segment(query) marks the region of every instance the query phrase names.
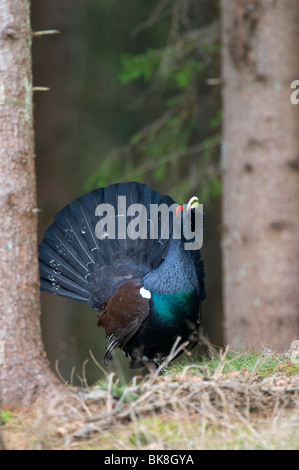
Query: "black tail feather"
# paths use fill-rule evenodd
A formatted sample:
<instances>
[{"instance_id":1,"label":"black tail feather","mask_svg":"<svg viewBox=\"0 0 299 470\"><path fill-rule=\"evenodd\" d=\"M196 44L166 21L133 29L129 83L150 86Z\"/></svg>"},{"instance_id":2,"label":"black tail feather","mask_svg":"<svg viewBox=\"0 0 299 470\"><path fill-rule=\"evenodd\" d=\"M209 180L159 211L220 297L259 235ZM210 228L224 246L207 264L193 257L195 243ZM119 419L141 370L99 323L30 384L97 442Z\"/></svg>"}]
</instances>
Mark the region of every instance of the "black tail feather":
<instances>
[{"instance_id":1,"label":"black tail feather","mask_svg":"<svg viewBox=\"0 0 299 470\"><path fill-rule=\"evenodd\" d=\"M168 196L162 196L145 185L133 182L117 184L95 190L82 196L56 214L55 220L47 230L44 238L39 246L40 273L42 290L84 302L97 308L110 297L120 283L133 276L142 275L157 267L165 257L168 249L169 239L160 238L163 230L161 226L159 239L152 239L148 236L144 239L119 238L113 239L109 238L97 239L95 232L95 228L100 219L95 213L98 205L104 203L112 205L115 209L115 233L118 234L119 217L126 215L127 208L132 204L143 204L150 215L150 204L160 204L164 203L169 206L175 202ZM118 196L126 196L126 205L123 209L124 214L118 214ZM130 221L130 217L126 217L126 228ZM148 233L152 222L148 219ZM169 231L173 230L170 224Z\"/></svg>"}]
</instances>

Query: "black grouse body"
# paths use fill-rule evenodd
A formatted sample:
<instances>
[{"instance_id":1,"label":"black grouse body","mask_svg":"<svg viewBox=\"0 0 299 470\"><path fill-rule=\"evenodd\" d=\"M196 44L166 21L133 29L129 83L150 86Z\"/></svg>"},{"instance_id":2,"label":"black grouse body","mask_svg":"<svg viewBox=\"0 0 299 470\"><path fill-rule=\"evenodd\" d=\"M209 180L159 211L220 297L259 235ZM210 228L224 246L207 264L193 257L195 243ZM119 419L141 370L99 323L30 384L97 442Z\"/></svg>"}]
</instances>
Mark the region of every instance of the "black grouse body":
<instances>
[{"instance_id":1,"label":"black grouse body","mask_svg":"<svg viewBox=\"0 0 299 470\"><path fill-rule=\"evenodd\" d=\"M174 237L174 217L179 217L183 226L183 206L178 206L171 197L161 195L144 184L134 182L116 184L87 193L57 213L39 246L41 290L60 295L86 303L99 312L98 325L103 326L106 332L106 347L105 362L111 359L113 348L120 347L131 360L131 367L158 365L169 353L177 337L191 348L197 344L200 319L200 304L205 297L204 272L200 249L185 250L185 237ZM177 207L176 215L164 221L159 211L158 218L151 217L153 206L165 208ZM196 210L197 198L191 198L190 211ZM147 217L141 217L141 206ZM194 228L194 218L191 213L191 224Z\"/></svg>"}]
</instances>

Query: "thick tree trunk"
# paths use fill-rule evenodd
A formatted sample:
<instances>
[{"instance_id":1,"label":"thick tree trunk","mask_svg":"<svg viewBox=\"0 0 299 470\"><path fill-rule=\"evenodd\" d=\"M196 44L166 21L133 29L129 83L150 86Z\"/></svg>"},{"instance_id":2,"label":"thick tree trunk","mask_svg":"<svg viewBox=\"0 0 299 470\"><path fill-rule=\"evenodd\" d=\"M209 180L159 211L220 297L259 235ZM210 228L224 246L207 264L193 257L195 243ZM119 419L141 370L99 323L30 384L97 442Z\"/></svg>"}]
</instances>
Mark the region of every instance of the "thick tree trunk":
<instances>
[{"instance_id":1,"label":"thick tree trunk","mask_svg":"<svg viewBox=\"0 0 299 470\"><path fill-rule=\"evenodd\" d=\"M43 352L39 319L40 314L37 254L37 222L32 103L31 51L30 0L0 0L0 71L5 90L4 104L0 104L0 277L0 344L2 352L0 359L0 376L1 406L29 403L47 391L54 391L59 382L50 371Z\"/></svg>"},{"instance_id":2,"label":"thick tree trunk","mask_svg":"<svg viewBox=\"0 0 299 470\"><path fill-rule=\"evenodd\" d=\"M277 1L269 0L222 0L223 66L224 92L223 194L223 263L225 326L227 343L238 347L269 348L276 350L288 348L293 340L299 338L299 164L299 107L290 103L291 82L299 77L298 45L299 41L299 2L292 0Z\"/></svg>"}]
</instances>

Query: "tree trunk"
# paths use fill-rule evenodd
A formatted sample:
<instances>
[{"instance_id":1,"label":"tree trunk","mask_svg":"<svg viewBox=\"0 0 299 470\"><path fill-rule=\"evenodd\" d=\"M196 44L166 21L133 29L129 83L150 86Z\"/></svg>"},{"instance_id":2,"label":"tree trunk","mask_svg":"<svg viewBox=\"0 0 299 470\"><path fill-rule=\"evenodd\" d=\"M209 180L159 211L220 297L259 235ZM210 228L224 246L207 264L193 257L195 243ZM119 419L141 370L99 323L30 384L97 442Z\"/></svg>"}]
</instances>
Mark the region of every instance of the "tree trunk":
<instances>
[{"instance_id":1,"label":"tree trunk","mask_svg":"<svg viewBox=\"0 0 299 470\"><path fill-rule=\"evenodd\" d=\"M291 82L299 77L298 45L299 41L299 3L293 0L276 1L270 0L222 0L222 25L224 100L223 183L224 188L223 201L223 264L225 327L227 343L242 348L283 350L289 347L292 341L299 338L299 166L299 108L290 102Z\"/></svg>"},{"instance_id":2,"label":"tree trunk","mask_svg":"<svg viewBox=\"0 0 299 470\"><path fill-rule=\"evenodd\" d=\"M38 264L37 259L37 218L36 203L33 120L32 109L31 36L30 19L30 0L0 0L0 64L1 78L5 89L4 104L0 104L0 277L0 344L2 353L0 359L0 406L28 404L49 390L52 394L60 388L58 381L51 372L44 356L39 319L40 314Z\"/></svg>"}]
</instances>

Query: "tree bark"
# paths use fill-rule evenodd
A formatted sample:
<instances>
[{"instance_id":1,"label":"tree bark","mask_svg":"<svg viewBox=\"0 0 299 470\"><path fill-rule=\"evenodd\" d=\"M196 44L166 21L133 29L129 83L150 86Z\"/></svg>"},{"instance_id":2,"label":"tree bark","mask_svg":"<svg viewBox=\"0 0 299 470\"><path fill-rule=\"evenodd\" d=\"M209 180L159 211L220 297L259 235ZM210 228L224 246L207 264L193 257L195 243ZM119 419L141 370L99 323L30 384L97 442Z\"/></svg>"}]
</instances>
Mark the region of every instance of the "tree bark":
<instances>
[{"instance_id":1,"label":"tree bark","mask_svg":"<svg viewBox=\"0 0 299 470\"><path fill-rule=\"evenodd\" d=\"M4 104L0 104L0 248L0 340L4 349L0 366L0 376L1 406L13 406L31 403L43 394L59 390L59 382L51 372L44 356L40 327L39 281L37 255L37 222L34 141L32 103L31 42L32 35L30 24L30 0L0 0L0 72L5 91Z\"/></svg>"},{"instance_id":2,"label":"tree bark","mask_svg":"<svg viewBox=\"0 0 299 470\"><path fill-rule=\"evenodd\" d=\"M224 89L223 169L223 286L226 340L228 344L243 348L282 350L289 347L292 341L299 338L299 165L299 107L292 104L290 100L292 80L299 79L298 45L299 41L299 3L293 0L276 1L272 0L222 0L222 54Z\"/></svg>"}]
</instances>

